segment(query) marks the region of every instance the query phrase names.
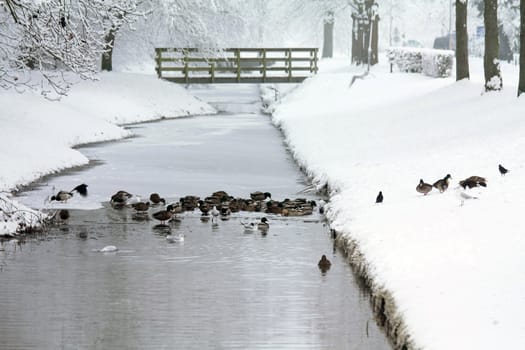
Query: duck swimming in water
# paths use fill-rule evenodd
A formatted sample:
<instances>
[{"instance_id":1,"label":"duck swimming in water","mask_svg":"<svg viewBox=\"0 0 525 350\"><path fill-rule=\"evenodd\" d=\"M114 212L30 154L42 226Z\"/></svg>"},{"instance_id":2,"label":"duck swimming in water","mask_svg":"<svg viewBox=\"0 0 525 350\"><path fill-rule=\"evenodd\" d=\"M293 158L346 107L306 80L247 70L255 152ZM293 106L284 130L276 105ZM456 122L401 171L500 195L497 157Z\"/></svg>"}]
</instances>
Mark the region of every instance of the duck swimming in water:
<instances>
[{"instance_id":1,"label":"duck swimming in water","mask_svg":"<svg viewBox=\"0 0 525 350\"><path fill-rule=\"evenodd\" d=\"M326 255L322 255L321 259L319 260L318 264L319 270L320 268L322 272L326 272L331 266L331 262L327 259Z\"/></svg>"},{"instance_id":2,"label":"duck swimming in water","mask_svg":"<svg viewBox=\"0 0 525 350\"><path fill-rule=\"evenodd\" d=\"M257 224L257 228L260 230L264 231L269 229L269 223L266 221L268 221L266 217L263 217L259 223Z\"/></svg>"},{"instance_id":3,"label":"duck swimming in water","mask_svg":"<svg viewBox=\"0 0 525 350\"><path fill-rule=\"evenodd\" d=\"M420 181L416 188L416 191L423 194L423 195L427 195L432 189L434 187L430 184L424 182L423 179L420 179Z\"/></svg>"}]
</instances>

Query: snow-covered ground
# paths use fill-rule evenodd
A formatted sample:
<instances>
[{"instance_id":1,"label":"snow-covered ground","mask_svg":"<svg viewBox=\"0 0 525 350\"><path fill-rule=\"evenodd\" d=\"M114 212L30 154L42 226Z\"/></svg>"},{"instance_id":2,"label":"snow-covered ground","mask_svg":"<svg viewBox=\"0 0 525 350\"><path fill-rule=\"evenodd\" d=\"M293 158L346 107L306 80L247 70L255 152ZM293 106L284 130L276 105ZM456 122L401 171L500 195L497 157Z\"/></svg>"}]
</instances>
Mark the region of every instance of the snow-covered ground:
<instances>
[{"instance_id":1,"label":"snow-covered ground","mask_svg":"<svg viewBox=\"0 0 525 350\"><path fill-rule=\"evenodd\" d=\"M0 191L10 191L44 176L70 167L88 164L88 159L79 151L71 148L81 144L113 140L131 136L133 133L121 126L126 124L163 118L172 118L190 115L217 113L214 108L190 95L185 89L175 84L159 80L156 76L150 75L112 72L100 74L98 81L83 81L73 87L69 94L60 101L50 101L31 91L21 94L14 91L0 91L0 104L2 108L0 118Z\"/></svg>"},{"instance_id":2,"label":"snow-covered ground","mask_svg":"<svg viewBox=\"0 0 525 350\"><path fill-rule=\"evenodd\" d=\"M355 244L364 256L367 271L376 289L386 290L393 298L398 315L403 319L412 347L428 349L525 349L525 228L521 216L525 206L525 99L516 98L518 70L515 66L503 65L504 91L483 94L482 60L471 59L471 81L455 82L454 78L434 79L419 74L389 73L386 63L375 67L365 80L357 80L350 89L348 84L356 70L349 67L346 60L322 60L319 74L285 97L273 115L274 122L282 128L297 160L304 165L319 184L329 183L332 193L328 214L334 228ZM447 174L452 174L452 183L444 194L434 189L427 197L420 194L415 189L420 179L433 183ZM473 175L486 177L488 186L464 191L458 187L458 181ZM511 170L504 178L497 170L500 163ZM380 190L384 195L384 203L375 205L376 196ZM477 198L465 200L466 194Z\"/></svg>"}]
</instances>

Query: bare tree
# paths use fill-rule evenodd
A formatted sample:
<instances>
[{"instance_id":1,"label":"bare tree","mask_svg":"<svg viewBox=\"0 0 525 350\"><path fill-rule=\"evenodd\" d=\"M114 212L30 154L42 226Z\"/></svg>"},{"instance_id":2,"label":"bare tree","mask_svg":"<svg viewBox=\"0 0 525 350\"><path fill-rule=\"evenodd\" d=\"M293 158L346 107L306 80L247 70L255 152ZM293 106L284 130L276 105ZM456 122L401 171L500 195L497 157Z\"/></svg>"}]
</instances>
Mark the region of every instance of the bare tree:
<instances>
[{"instance_id":1,"label":"bare tree","mask_svg":"<svg viewBox=\"0 0 525 350\"><path fill-rule=\"evenodd\" d=\"M484 13L485 35L484 71L485 77L485 91L497 91L502 89L503 84L498 60L499 48L498 31L497 8L497 0L484 0Z\"/></svg>"},{"instance_id":2,"label":"bare tree","mask_svg":"<svg viewBox=\"0 0 525 350\"><path fill-rule=\"evenodd\" d=\"M520 3L520 80L518 86L518 96L525 92L525 0L521 0Z\"/></svg>"},{"instance_id":3,"label":"bare tree","mask_svg":"<svg viewBox=\"0 0 525 350\"><path fill-rule=\"evenodd\" d=\"M456 0L456 71L456 80L469 79L469 71L468 48L467 19L467 12L468 0Z\"/></svg>"}]
</instances>

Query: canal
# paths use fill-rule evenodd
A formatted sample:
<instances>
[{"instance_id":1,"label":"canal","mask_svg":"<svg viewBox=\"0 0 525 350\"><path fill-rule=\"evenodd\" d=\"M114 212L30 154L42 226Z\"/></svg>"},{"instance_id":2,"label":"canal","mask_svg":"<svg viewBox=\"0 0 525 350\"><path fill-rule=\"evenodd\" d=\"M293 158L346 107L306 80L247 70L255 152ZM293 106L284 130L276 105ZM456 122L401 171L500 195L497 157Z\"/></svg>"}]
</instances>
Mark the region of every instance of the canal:
<instances>
[{"instance_id":1,"label":"canal","mask_svg":"<svg viewBox=\"0 0 525 350\"><path fill-rule=\"evenodd\" d=\"M304 197L318 201L317 194L303 192L308 184L286 149L282 137L267 117L258 112L258 87L229 85L216 87L193 87L192 92L222 110L218 115L183 118L131 126L137 136L123 141L82 147L81 151L93 160L92 166L44 179L35 189L22 193L19 200L35 208L71 208L68 223L56 227L45 237L3 243L0 253L0 348L4 349L390 349L389 343L374 321L367 293L360 289L343 255L334 248L328 228L319 214L301 217L284 217L268 214L270 228L267 234L244 230L241 222L261 219L261 213L235 212L230 219L216 224L201 221L199 212L185 213L169 229L159 226L155 220L135 220L130 209L115 210L107 203L112 193L123 190L146 197L157 191L170 202L186 195L209 196L213 191L223 190L236 197L249 197L249 193L257 190L270 192L275 200ZM45 199L59 189L71 189L80 183L88 183L89 197L76 196L67 204L49 204ZM323 253L332 261L331 269L323 273L316 264ZM171 243L166 240L167 233L184 233L185 242ZM108 245L115 245L119 251L104 254L98 251ZM161 209L152 207L150 214Z\"/></svg>"}]
</instances>

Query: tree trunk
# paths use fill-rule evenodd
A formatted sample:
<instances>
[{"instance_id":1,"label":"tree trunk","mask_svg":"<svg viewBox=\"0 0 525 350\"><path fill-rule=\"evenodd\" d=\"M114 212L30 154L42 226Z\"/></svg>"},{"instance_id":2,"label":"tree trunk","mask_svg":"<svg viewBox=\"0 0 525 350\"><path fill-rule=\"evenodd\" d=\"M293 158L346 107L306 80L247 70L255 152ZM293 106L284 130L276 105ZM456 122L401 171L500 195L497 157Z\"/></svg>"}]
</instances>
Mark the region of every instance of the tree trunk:
<instances>
[{"instance_id":1,"label":"tree trunk","mask_svg":"<svg viewBox=\"0 0 525 350\"><path fill-rule=\"evenodd\" d=\"M469 71L468 48L467 18L467 1L456 0L456 80L469 79Z\"/></svg>"},{"instance_id":2,"label":"tree trunk","mask_svg":"<svg viewBox=\"0 0 525 350\"><path fill-rule=\"evenodd\" d=\"M525 0L521 0L520 3L520 61L518 95L519 97L523 93L525 93Z\"/></svg>"},{"instance_id":3,"label":"tree trunk","mask_svg":"<svg viewBox=\"0 0 525 350\"><path fill-rule=\"evenodd\" d=\"M326 13L324 20L324 26L323 45L322 58L329 58L333 57L333 39L334 17L334 12L330 11Z\"/></svg>"},{"instance_id":4,"label":"tree trunk","mask_svg":"<svg viewBox=\"0 0 525 350\"><path fill-rule=\"evenodd\" d=\"M353 26L352 24L352 41L351 58L351 62L357 64L358 58L358 20L354 13L353 15L352 13Z\"/></svg>"},{"instance_id":5,"label":"tree trunk","mask_svg":"<svg viewBox=\"0 0 525 350\"><path fill-rule=\"evenodd\" d=\"M371 46L371 51L372 49L371 56L371 65L374 65L378 63L378 27L379 29L378 23L380 19L378 15L376 15L373 21L372 31Z\"/></svg>"},{"instance_id":6,"label":"tree trunk","mask_svg":"<svg viewBox=\"0 0 525 350\"><path fill-rule=\"evenodd\" d=\"M114 29L110 29L108 33L105 36L105 43L104 48L105 52L103 53L102 58L101 67L102 71L112 71L112 57L115 38L115 34L116 30Z\"/></svg>"},{"instance_id":7,"label":"tree trunk","mask_svg":"<svg viewBox=\"0 0 525 350\"><path fill-rule=\"evenodd\" d=\"M499 49L498 34L497 11L497 0L484 0L484 13L485 35L484 71L485 75L485 91L497 91L502 89L502 82L501 73L499 67L498 57Z\"/></svg>"}]
</instances>

